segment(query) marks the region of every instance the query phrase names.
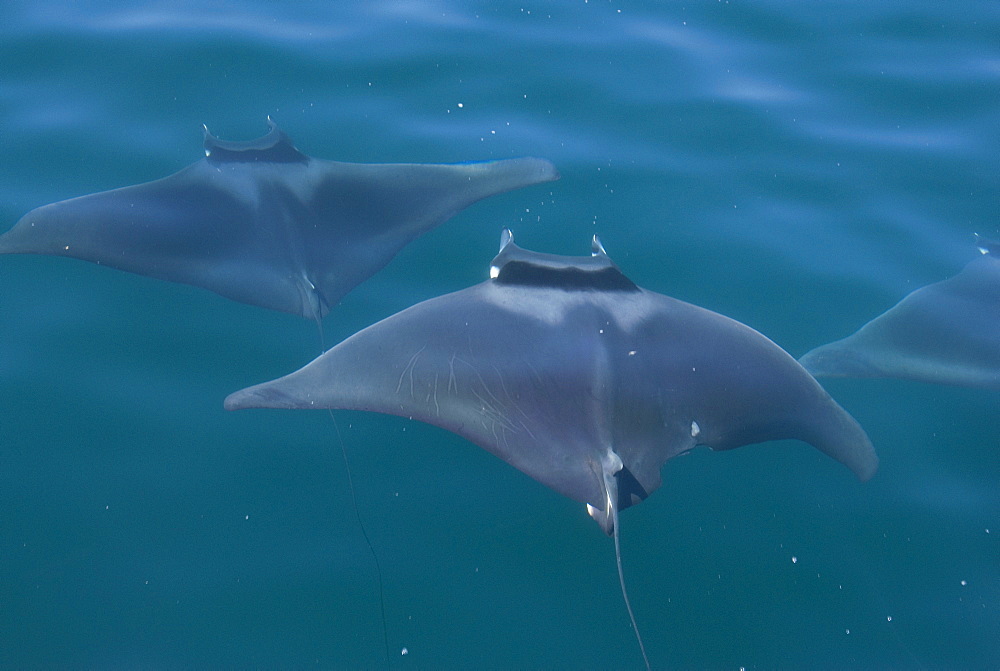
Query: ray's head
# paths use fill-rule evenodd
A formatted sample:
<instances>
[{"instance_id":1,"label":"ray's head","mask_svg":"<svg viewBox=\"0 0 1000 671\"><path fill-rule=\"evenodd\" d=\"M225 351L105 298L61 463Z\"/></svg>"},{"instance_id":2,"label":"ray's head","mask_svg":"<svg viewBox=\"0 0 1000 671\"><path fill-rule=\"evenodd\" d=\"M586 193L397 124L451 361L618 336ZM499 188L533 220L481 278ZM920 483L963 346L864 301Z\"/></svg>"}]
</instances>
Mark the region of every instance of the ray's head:
<instances>
[{"instance_id":1,"label":"ray's head","mask_svg":"<svg viewBox=\"0 0 1000 671\"><path fill-rule=\"evenodd\" d=\"M598 237L594 234L591 244L592 252L589 257L578 257L541 253L524 249L514 243L512 231L505 229L501 233L500 248L490 267L490 277L499 284L550 287L556 286L566 289L634 292L640 290L617 266L606 253Z\"/></svg>"}]
</instances>

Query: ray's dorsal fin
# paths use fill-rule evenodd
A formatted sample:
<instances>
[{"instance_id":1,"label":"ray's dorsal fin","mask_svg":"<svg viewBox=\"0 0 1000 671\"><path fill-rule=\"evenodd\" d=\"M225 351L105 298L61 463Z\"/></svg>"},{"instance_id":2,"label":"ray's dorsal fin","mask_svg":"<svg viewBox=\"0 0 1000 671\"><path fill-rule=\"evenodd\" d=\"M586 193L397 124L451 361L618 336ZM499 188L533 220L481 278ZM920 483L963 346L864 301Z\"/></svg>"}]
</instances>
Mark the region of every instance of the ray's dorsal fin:
<instances>
[{"instance_id":1,"label":"ray's dorsal fin","mask_svg":"<svg viewBox=\"0 0 1000 671\"><path fill-rule=\"evenodd\" d=\"M288 136L268 117L267 121L269 129L265 135L250 141L230 141L222 140L211 134L207 126L203 124L205 154L208 161L213 163L228 162L245 162L304 163L309 161L309 157L297 150Z\"/></svg>"},{"instance_id":2,"label":"ray's dorsal fin","mask_svg":"<svg viewBox=\"0 0 1000 671\"><path fill-rule=\"evenodd\" d=\"M592 257L602 256L606 257L607 254L598 236L595 233L592 238L591 246L592 250Z\"/></svg>"},{"instance_id":3,"label":"ray's dorsal fin","mask_svg":"<svg viewBox=\"0 0 1000 671\"><path fill-rule=\"evenodd\" d=\"M579 291L583 290L636 292L640 289L625 276L608 256L596 235L593 237L591 257L564 256L530 251L517 246L509 229L504 229L501 235L501 243L499 252L490 265L490 277L501 284L528 286L569 291Z\"/></svg>"},{"instance_id":4,"label":"ray's dorsal fin","mask_svg":"<svg viewBox=\"0 0 1000 671\"><path fill-rule=\"evenodd\" d=\"M991 255L996 258L1000 258L1000 241L992 240L984 237L977 233L975 234L975 245L982 255Z\"/></svg>"}]
</instances>

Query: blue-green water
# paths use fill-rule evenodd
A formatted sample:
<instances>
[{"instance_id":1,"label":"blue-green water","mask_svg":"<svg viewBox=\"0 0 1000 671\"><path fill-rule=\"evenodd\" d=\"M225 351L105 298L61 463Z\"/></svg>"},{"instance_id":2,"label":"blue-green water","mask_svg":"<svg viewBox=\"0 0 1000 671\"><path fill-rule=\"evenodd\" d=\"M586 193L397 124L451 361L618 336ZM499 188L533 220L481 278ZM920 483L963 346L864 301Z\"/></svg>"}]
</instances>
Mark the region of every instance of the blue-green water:
<instances>
[{"instance_id":1,"label":"blue-green water","mask_svg":"<svg viewBox=\"0 0 1000 671\"><path fill-rule=\"evenodd\" d=\"M762 331L794 355L848 334L916 287L951 276L975 256L972 232L999 238L1000 6L992 2L481 2L235 3L170 1L123 9L119 2L7 2L0 11L0 229L36 205L168 175L201 156L201 123L226 140L257 138L270 114L310 156L358 162L449 162L536 154L556 162L563 180L480 202L403 251L387 268L352 292L325 320L330 343L413 303L482 281L505 225L531 250L585 255L592 233L637 284L732 316ZM334 424L325 413L222 410L226 393L292 371L319 353L315 324L226 300L210 293L55 257L2 257L0 272L0 666L8 668L386 668L375 567L355 519ZM622 517L624 563L633 605L655 668L996 668L1000 663L1000 428L997 393L895 381L840 380L825 385L868 431L883 461L876 478L860 485L847 470L802 443L775 443L716 454L703 449L665 465L663 487ZM336 412L357 489L358 507L381 563L391 668L640 668L641 661L618 590L612 545L580 507L449 433L399 418Z\"/></svg>"}]
</instances>

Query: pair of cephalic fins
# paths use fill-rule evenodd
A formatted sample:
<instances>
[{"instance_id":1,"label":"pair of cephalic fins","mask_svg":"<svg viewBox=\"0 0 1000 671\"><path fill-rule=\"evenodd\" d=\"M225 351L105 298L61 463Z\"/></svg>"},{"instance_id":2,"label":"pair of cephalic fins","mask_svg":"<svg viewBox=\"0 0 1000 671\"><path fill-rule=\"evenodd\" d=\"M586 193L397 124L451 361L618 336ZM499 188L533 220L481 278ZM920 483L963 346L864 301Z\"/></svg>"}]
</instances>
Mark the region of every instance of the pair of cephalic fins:
<instances>
[{"instance_id":1,"label":"pair of cephalic fins","mask_svg":"<svg viewBox=\"0 0 1000 671\"><path fill-rule=\"evenodd\" d=\"M790 355L753 329L716 313L637 287L612 263L595 237L590 257L562 257L517 248L506 230L488 281L476 286L417 304L350 337L295 374L230 395L225 407L337 408L367 410L415 418L460 434L560 493L584 503L606 532L613 532L618 510L643 500L660 485L660 469L667 460L702 444L719 450L791 437L810 443L866 479L877 469L877 456L864 432ZM485 196L559 177L549 161L528 158L450 165L365 165L316 160L303 155L273 123L267 136L251 142L223 142L206 133L206 158L165 179L47 205L28 213L0 239L0 253L33 253L71 256L149 276L201 286L235 300L319 319L350 289L385 265L403 245Z\"/></svg>"},{"instance_id":2,"label":"pair of cephalic fins","mask_svg":"<svg viewBox=\"0 0 1000 671\"><path fill-rule=\"evenodd\" d=\"M852 377L889 377L1000 390L1000 243L977 236L977 246L981 254L954 277L915 290L886 312L869 322L851 336L812 350L799 359L803 366L816 376Z\"/></svg>"}]
</instances>

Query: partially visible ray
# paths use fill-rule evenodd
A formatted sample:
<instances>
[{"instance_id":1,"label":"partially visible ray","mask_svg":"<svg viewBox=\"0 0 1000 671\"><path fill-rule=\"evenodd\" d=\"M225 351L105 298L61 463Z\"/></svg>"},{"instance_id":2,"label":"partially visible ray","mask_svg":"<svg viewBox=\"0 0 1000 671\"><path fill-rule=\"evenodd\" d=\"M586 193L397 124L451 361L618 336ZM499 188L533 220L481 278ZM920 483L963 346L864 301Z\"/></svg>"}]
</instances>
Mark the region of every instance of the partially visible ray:
<instances>
[{"instance_id":1,"label":"partially visible ray","mask_svg":"<svg viewBox=\"0 0 1000 671\"><path fill-rule=\"evenodd\" d=\"M1000 389L1000 243L977 236L976 245L982 255L972 261L956 276L915 290L886 312L869 322L851 336L814 349L801 357L800 362L814 376L843 377L883 377L909 379L941 384Z\"/></svg>"}]
</instances>

